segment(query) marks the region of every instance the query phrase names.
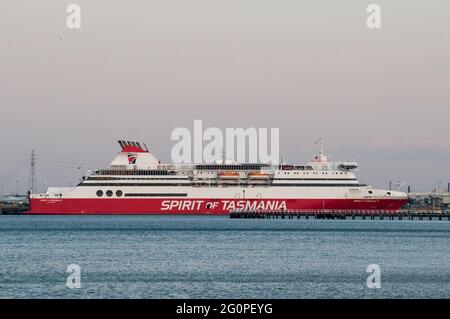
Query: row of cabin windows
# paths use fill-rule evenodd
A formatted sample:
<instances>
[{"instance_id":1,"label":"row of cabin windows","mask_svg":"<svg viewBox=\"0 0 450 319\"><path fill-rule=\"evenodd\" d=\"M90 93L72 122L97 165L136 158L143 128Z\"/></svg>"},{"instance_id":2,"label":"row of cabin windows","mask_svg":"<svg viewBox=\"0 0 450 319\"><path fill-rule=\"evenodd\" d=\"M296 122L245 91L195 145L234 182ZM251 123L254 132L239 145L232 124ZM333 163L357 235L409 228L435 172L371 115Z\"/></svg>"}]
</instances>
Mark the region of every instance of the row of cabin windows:
<instances>
[{"instance_id":1,"label":"row of cabin windows","mask_svg":"<svg viewBox=\"0 0 450 319\"><path fill-rule=\"evenodd\" d=\"M195 169L200 170L208 170L212 171L225 170L259 170L264 167L268 167L271 165L263 164L241 164L237 165L223 164L200 164L195 166Z\"/></svg>"},{"instance_id":2,"label":"row of cabin windows","mask_svg":"<svg viewBox=\"0 0 450 319\"><path fill-rule=\"evenodd\" d=\"M347 175L349 173L347 172L332 172L329 174L334 175L343 175L343 174ZM317 175L321 173L318 172L312 172L313 175ZM321 172L322 175L328 175L328 172ZM285 176L287 174L292 174L292 173L288 172L284 172ZM303 172L304 176L305 174L309 175L309 172ZM294 175L295 174L300 174L300 172L293 172ZM281 174L281 172L277 172L277 174Z\"/></svg>"},{"instance_id":3,"label":"row of cabin windows","mask_svg":"<svg viewBox=\"0 0 450 319\"><path fill-rule=\"evenodd\" d=\"M114 169L110 170L103 170L95 171L93 175L176 175L178 174L174 171L154 170L121 170Z\"/></svg>"},{"instance_id":4,"label":"row of cabin windows","mask_svg":"<svg viewBox=\"0 0 450 319\"><path fill-rule=\"evenodd\" d=\"M329 174L334 175L343 175L343 174L347 175L349 173L345 172L332 172ZM204 175L202 174L211 175L217 172L199 172L196 174L200 175L198 174ZM293 172L283 172L286 176L288 174L292 174L297 175L301 173L299 172L295 172L295 171ZM327 175L330 173L326 172L321 172L322 175ZM309 175L311 173L307 172L302 172L304 176L305 174ZM318 172L312 172L312 174L316 175L320 173ZM277 174L281 174L282 172L277 172Z\"/></svg>"},{"instance_id":5,"label":"row of cabin windows","mask_svg":"<svg viewBox=\"0 0 450 319\"><path fill-rule=\"evenodd\" d=\"M99 177L93 176L89 176L84 178L84 180L90 180L90 181L94 180L98 180L102 181L107 180L139 180L137 181L149 180L153 181L158 180L165 180L176 181L183 180L181 181L189 180L189 178L187 177L175 177L171 178L167 177L166 178L162 177L154 177L150 178L142 177L138 178L126 177L105 177L103 176Z\"/></svg>"}]
</instances>

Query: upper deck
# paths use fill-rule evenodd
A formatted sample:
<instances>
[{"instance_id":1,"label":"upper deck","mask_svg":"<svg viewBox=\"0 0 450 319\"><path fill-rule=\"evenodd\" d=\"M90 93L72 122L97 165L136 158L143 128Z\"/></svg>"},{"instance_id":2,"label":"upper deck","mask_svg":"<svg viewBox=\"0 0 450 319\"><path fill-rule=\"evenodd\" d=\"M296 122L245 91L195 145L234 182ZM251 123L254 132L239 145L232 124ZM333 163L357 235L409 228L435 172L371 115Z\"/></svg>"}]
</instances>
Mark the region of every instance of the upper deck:
<instances>
[{"instance_id":1,"label":"upper deck","mask_svg":"<svg viewBox=\"0 0 450 319\"><path fill-rule=\"evenodd\" d=\"M354 172L358 165L354 162L328 162L328 156L324 152L322 143L319 155L305 165L296 165L285 163L275 165L264 163L236 163L224 161L219 161L215 163L189 164L163 164L152 155L146 146L142 147L140 143L120 141L122 150L112 162L109 168L90 172L80 185L95 184L100 186L100 181L121 181L125 180L134 181L138 180L143 181L147 180L156 181L162 185L186 185L186 181L193 185L199 186L206 185L220 185L224 186L241 185L280 185L289 186L300 185L359 185Z\"/></svg>"}]
</instances>

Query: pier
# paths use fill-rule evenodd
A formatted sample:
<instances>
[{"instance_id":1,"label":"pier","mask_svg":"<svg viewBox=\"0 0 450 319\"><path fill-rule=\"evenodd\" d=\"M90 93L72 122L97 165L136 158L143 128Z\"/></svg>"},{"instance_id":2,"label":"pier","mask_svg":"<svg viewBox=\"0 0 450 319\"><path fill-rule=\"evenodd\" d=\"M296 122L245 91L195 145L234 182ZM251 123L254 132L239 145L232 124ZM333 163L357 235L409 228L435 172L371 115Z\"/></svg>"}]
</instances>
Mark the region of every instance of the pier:
<instances>
[{"instance_id":1,"label":"pier","mask_svg":"<svg viewBox=\"0 0 450 319\"><path fill-rule=\"evenodd\" d=\"M280 211L272 210L266 211L244 210L235 210L230 212L230 218L241 219L320 219L343 220L395 220L407 220L450 221L450 211L429 211L407 210L402 210L397 212L391 211L361 210L288 210Z\"/></svg>"},{"instance_id":2,"label":"pier","mask_svg":"<svg viewBox=\"0 0 450 319\"><path fill-rule=\"evenodd\" d=\"M0 198L0 215L5 214L20 214L29 209L28 197L25 195L12 195Z\"/></svg>"}]
</instances>

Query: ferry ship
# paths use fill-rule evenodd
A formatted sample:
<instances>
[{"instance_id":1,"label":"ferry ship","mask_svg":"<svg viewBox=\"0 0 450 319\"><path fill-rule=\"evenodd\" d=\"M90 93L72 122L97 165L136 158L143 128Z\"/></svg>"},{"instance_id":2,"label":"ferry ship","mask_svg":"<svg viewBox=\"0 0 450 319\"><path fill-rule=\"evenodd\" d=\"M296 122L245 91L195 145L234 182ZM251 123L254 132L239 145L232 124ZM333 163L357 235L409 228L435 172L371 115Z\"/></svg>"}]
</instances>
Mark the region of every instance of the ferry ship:
<instances>
[{"instance_id":1,"label":"ferry ship","mask_svg":"<svg viewBox=\"0 0 450 319\"><path fill-rule=\"evenodd\" d=\"M49 187L45 194L30 194L30 214L164 214L223 215L238 210L283 211L385 211L396 212L407 202L407 195L403 192L379 189L359 183L356 176L358 164L352 161L342 162L329 162L321 142L320 153L306 165L297 165L282 163L277 165L257 163L253 164L219 161L213 164L162 164L149 151L145 144L131 141L118 141L122 149L107 168L89 172L76 187L68 188Z\"/></svg>"}]
</instances>

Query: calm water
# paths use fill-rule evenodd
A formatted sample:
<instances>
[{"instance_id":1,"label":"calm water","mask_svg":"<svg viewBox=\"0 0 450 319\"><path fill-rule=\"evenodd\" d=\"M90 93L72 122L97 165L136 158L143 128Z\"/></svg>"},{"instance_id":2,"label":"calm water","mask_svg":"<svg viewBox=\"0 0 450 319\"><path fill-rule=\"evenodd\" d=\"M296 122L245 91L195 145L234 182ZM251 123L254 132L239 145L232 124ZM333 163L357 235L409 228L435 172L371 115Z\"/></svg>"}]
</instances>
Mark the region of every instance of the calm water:
<instances>
[{"instance_id":1,"label":"calm water","mask_svg":"<svg viewBox=\"0 0 450 319\"><path fill-rule=\"evenodd\" d=\"M0 216L0 297L7 298L235 298L414 298L450 298L450 222L410 221L391 221L261 220L235 220L224 217L195 217L113 216L86 217L40 216ZM366 267L373 262L381 266L381 289L368 289L366 283ZM78 264L81 268L81 289L70 289L65 286L67 276L66 269L69 264Z\"/></svg>"}]
</instances>

